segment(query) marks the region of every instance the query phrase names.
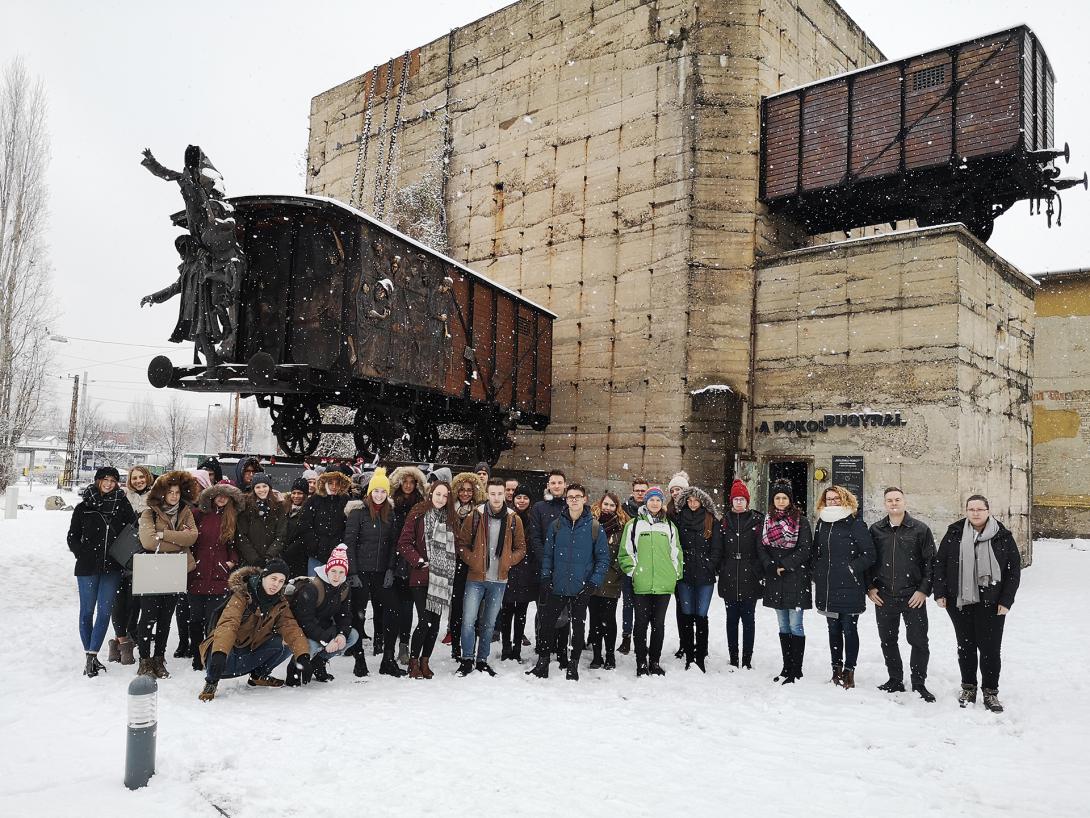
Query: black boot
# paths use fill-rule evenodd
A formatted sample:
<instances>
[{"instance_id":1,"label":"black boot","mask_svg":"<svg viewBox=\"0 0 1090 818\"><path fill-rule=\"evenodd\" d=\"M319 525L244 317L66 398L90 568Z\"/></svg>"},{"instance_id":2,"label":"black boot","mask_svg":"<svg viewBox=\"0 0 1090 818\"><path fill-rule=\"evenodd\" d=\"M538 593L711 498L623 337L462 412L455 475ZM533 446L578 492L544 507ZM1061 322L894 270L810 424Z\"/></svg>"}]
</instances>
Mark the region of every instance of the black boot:
<instances>
[{"instance_id":1,"label":"black boot","mask_svg":"<svg viewBox=\"0 0 1090 818\"><path fill-rule=\"evenodd\" d=\"M982 688L984 705L987 710L994 713L1000 713L1004 712L1004 708L998 698L998 691L984 688Z\"/></svg>"},{"instance_id":2,"label":"black boot","mask_svg":"<svg viewBox=\"0 0 1090 818\"><path fill-rule=\"evenodd\" d=\"M581 652L577 650L573 650L571 654L569 666L566 671L566 679L577 681L579 680L579 660Z\"/></svg>"},{"instance_id":3,"label":"black boot","mask_svg":"<svg viewBox=\"0 0 1090 818\"><path fill-rule=\"evenodd\" d=\"M743 653L742 660L742 668L747 669L752 669L752 655L750 652L749 654Z\"/></svg>"},{"instance_id":4,"label":"black boot","mask_svg":"<svg viewBox=\"0 0 1090 818\"><path fill-rule=\"evenodd\" d=\"M881 691L889 693L896 693L905 692L906 689L902 680L891 679L876 687Z\"/></svg>"},{"instance_id":5,"label":"black boot","mask_svg":"<svg viewBox=\"0 0 1090 818\"><path fill-rule=\"evenodd\" d=\"M621 643L617 651L623 655L629 654L631 650L631 645L632 639L630 634L623 634L622 637Z\"/></svg>"},{"instance_id":6,"label":"black boot","mask_svg":"<svg viewBox=\"0 0 1090 818\"><path fill-rule=\"evenodd\" d=\"M406 671L402 669L392 655L392 648L389 655L384 655L379 670L380 675L388 675L398 679L406 675Z\"/></svg>"},{"instance_id":7,"label":"black boot","mask_svg":"<svg viewBox=\"0 0 1090 818\"><path fill-rule=\"evenodd\" d=\"M806 640L805 636L799 636L791 635L792 649L792 665L790 671L794 682L803 677L803 665L805 650L805 644Z\"/></svg>"},{"instance_id":8,"label":"black boot","mask_svg":"<svg viewBox=\"0 0 1090 818\"><path fill-rule=\"evenodd\" d=\"M730 667L734 668L738 668L740 666L739 659L739 655L737 649L729 649L729 663Z\"/></svg>"},{"instance_id":9,"label":"black boot","mask_svg":"<svg viewBox=\"0 0 1090 818\"><path fill-rule=\"evenodd\" d=\"M708 651L709 626L707 617L696 616L691 618L694 622L695 633L694 656L694 662L702 672L706 672L706 668L705 664Z\"/></svg>"},{"instance_id":10,"label":"black boot","mask_svg":"<svg viewBox=\"0 0 1090 818\"><path fill-rule=\"evenodd\" d=\"M792 653L791 644L792 634L779 633L779 637L783 662L782 670L774 677L773 682L783 682L785 678L789 675L788 669L790 665Z\"/></svg>"},{"instance_id":11,"label":"black boot","mask_svg":"<svg viewBox=\"0 0 1090 818\"><path fill-rule=\"evenodd\" d=\"M539 678L548 678L549 672L550 657L549 653L541 653L538 656L535 666L526 672L526 675L533 675Z\"/></svg>"},{"instance_id":12,"label":"black boot","mask_svg":"<svg viewBox=\"0 0 1090 818\"><path fill-rule=\"evenodd\" d=\"M926 688L923 682L912 684L912 691L917 693L925 702L932 703L936 702L936 697Z\"/></svg>"},{"instance_id":13,"label":"black boot","mask_svg":"<svg viewBox=\"0 0 1090 818\"><path fill-rule=\"evenodd\" d=\"M593 658L589 665L589 669L599 669L603 667L602 647L600 641L596 641L593 647Z\"/></svg>"},{"instance_id":14,"label":"black boot","mask_svg":"<svg viewBox=\"0 0 1090 818\"><path fill-rule=\"evenodd\" d=\"M475 670L481 673L485 673L491 677L495 677L497 674L486 661L478 660L475 665Z\"/></svg>"},{"instance_id":15,"label":"black boot","mask_svg":"<svg viewBox=\"0 0 1090 818\"><path fill-rule=\"evenodd\" d=\"M964 708L971 704L975 705L977 698L977 686L974 684L966 684L962 683L961 690L958 699L960 707Z\"/></svg>"},{"instance_id":16,"label":"black boot","mask_svg":"<svg viewBox=\"0 0 1090 818\"><path fill-rule=\"evenodd\" d=\"M650 675L662 676L666 675L665 671L657 661L655 662L650 662L648 666L647 671Z\"/></svg>"},{"instance_id":17,"label":"black boot","mask_svg":"<svg viewBox=\"0 0 1090 818\"><path fill-rule=\"evenodd\" d=\"M94 653L87 652L85 655L85 666L82 674L92 679L98 675L97 659Z\"/></svg>"},{"instance_id":18,"label":"black boot","mask_svg":"<svg viewBox=\"0 0 1090 818\"><path fill-rule=\"evenodd\" d=\"M464 678L472 673L474 669L474 665L473 660L465 659L460 661L459 667L457 671L457 675Z\"/></svg>"},{"instance_id":19,"label":"black boot","mask_svg":"<svg viewBox=\"0 0 1090 818\"><path fill-rule=\"evenodd\" d=\"M354 675L359 678L366 677L369 673L366 660L366 652L362 650L355 655L353 671Z\"/></svg>"},{"instance_id":20,"label":"black boot","mask_svg":"<svg viewBox=\"0 0 1090 818\"><path fill-rule=\"evenodd\" d=\"M602 666L603 670L613 670L616 668L616 664L614 650L611 648L607 648L606 651L605 660Z\"/></svg>"},{"instance_id":21,"label":"black boot","mask_svg":"<svg viewBox=\"0 0 1090 818\"><path fill-rule=\"evenodd\" d=\"M569 666L569 660L567 646L563 646L559 647L557 654L558 667L563 670L566 670Z\"/></svg>"},{"instance_id":22,"label":"black boot","mask_svg":"<svg viewBox=\"0 0 1090 818\"><path fill-rule=\"evenodd\" d=\"M687 671L694 662L695 644L694 632L695 624L695 617L684 613L677 614L677 621L679 629L680 645L680 651L684 657L685 661L685 668Z\"/></svg>"}]
</instances>

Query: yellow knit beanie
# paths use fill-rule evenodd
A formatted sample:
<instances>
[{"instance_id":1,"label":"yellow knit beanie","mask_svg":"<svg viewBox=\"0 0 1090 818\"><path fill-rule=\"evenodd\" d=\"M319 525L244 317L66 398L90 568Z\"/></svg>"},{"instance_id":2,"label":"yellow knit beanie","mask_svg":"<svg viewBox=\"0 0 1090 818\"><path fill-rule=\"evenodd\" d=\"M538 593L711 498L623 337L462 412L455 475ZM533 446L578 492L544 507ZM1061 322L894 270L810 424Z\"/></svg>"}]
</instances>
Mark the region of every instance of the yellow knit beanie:
<instances>
[{"instance_id":1,"label":"yellow knit beanie","mask_svg":"<svg viewBox=\"0 0 1090 818\"><path fill-rule=\"evenodd\" d=\"M389 493L390 489L390 481L387 476L385 468L377 468L368 484L367 493L369 496L375 489L381 489Z\"/></svg>"}]
</instances>

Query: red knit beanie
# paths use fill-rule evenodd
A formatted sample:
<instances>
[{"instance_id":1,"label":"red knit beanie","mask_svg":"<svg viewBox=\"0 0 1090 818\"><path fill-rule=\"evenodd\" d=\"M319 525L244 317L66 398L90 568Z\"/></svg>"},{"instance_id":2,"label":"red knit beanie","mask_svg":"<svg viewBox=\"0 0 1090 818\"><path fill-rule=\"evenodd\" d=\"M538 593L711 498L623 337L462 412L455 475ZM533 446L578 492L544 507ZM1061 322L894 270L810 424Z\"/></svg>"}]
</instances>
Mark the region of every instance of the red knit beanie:
<instances>
[{"instance_id":1,"label":"red knit beanie","mask_svg":"<svg viewBox=\"0 0 1090 818\"><path fill-rule=\"evenodd\" d=\"M744 482L739 479L735 479L731 487L729 498L732 502L737 497L743 497L746 501L748 506L750 502L750 494Z\"/></svg>"},{"instance_id":2,"label":"red knit beanie","mask_svg":"<svg viewBox=\"0 0 1090 818\"><path fill-rule=\"evenodd\" d=\"M332 551L325 566L325 570L328 576L328 571L334 567L342 568L347 575L349 568L347 549L346 545L342 543L336 546Z\"/></svg>"}]
</instances>

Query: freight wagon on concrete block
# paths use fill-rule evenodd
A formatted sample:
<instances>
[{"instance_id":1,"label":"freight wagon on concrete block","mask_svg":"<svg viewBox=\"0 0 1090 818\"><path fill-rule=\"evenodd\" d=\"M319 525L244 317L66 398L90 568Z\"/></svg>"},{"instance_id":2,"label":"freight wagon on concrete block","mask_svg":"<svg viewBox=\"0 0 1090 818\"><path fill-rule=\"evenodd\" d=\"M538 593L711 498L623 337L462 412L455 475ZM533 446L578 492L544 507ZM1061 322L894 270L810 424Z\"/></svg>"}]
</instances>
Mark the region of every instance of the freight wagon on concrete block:
<instances>
[{"instance_id":1,"label":"freight wagon on concrete block","mask_svg":"<svg viewBox=\"0 0 1090 818\"><path fill-rule=\"evenodd\" d=\"M510 433L518 426L545 429L551 412L552 313L357 210L330 199L306 196L246 196L231 199L245 268L234 310L234 337L224 340L224 358L210 370L199 365L176 367L163 355L148 366L152 385L201 392L237 392L270 409L279 446L296 458L314 453L323 432L352 433L359 454L370 459L386 454L395 442L406 442L413 459L436 461L440 446L467 448L479 459L493 463L512 444ZM354 423L324 423L320 410L333 405L355 410ZM443 438L440 430L461 426L468 436ZM186 215L175 214L174 223L185 227Z\"/></svg>"},{"instance_id":2,"label":"freight wagon on concrete block","mask_svg":"<svg viewBox=\"0 0 1090 818\"><path fill-rule=\"evenodd\" d=\"M1088 177L1061 180L1056 158L1070 159L1068 146L1054 147L1053 70L1039 40L1029 28L1021 26L900 60L881 63L773 95L762 99L760 199L774 212L790 215L812 235L914 218L921 227L961 221L983 242L990 237L995 219L1019 200L1031 200L1039 210L1043 200L1051 223L1058 191L1080 184L1086 187Z\"/></svg>"}]
</instances>

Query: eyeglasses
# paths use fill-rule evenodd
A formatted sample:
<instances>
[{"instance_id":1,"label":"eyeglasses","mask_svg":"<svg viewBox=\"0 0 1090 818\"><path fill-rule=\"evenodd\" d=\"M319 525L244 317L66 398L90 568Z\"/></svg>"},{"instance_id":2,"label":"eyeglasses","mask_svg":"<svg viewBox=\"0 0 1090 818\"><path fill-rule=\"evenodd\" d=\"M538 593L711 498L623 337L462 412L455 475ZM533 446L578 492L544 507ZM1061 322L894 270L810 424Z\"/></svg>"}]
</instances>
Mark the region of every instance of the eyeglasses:
<instances>
[{"instance_id":1,"label":"eyeglasses","mask_svg":"<svg viewBox=\"0 0 1090 818\"><path fill-rule=\"evenodd\" d=\"M569 502L581 500L585 499L585 495L567 495L565 499Z\"/></svg>"}]
</instances>

